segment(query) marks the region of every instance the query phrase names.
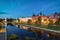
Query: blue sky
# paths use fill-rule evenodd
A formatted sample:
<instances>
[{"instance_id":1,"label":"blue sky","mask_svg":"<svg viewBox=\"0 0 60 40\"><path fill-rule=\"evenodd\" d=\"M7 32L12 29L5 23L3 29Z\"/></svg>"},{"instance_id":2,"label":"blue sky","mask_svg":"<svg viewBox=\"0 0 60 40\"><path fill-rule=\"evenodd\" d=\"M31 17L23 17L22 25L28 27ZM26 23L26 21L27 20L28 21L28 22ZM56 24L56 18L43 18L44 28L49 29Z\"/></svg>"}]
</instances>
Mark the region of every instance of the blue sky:
<instances>
[{"instance_id":1,"label":"blue sky","mask_svg":"<svg viewBox=\"0 0 60 40\"><path fill-rule=\"evenodd\" d=\"M19 18L21 16L25 16L23 17L30 16L34 13L33 12L36 14L38 14L40 11L46 15L52 14L52 13L56 12L60 12L60 0L0 0L0 12L5 12L5 14L0 14L0 17L6 17Z\"/></svg>"}]
</instances>

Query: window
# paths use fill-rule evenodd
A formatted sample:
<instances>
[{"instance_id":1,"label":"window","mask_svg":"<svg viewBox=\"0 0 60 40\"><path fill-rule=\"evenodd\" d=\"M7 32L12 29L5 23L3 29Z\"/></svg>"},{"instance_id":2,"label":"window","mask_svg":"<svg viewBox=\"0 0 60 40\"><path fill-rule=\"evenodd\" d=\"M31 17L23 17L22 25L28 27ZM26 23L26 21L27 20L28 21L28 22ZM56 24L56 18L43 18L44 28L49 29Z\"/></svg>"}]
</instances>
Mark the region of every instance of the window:
<instances>
[{"instance_id":1,"label":"window","mask_svg":"<svg viewBox=\"0 0 60 40\"><path fill-rule=\"evenodd\" d=\"M47 19L44 19L45 22Z\"/></svg>"}]
</instances>

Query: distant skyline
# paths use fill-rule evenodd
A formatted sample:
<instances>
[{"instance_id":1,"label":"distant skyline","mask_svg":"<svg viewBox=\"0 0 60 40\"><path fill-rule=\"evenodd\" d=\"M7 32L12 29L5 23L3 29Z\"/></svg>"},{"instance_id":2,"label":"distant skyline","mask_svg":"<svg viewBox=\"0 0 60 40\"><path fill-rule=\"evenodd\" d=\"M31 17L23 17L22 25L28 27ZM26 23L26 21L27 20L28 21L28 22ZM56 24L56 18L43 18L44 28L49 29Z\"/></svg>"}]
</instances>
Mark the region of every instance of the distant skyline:
<instances>
[{"instance_id":1,"label":"distant skyline","mask_svg":"<svg viewBox=\"0 0 60 40\"><path fill-rule=\"evenodd\" d=\"M4 18L5 17L20 18L19 17L23 16L24 17L28 16L32 16L33 13L37 14L36 15L40 12L45 13L43 14L47 15L51 14L55 12L60 12L60 0L0 0L0 12L5 12L5 15L4 13L0 14L0 17Z\"/></svg>"}]
</instances>

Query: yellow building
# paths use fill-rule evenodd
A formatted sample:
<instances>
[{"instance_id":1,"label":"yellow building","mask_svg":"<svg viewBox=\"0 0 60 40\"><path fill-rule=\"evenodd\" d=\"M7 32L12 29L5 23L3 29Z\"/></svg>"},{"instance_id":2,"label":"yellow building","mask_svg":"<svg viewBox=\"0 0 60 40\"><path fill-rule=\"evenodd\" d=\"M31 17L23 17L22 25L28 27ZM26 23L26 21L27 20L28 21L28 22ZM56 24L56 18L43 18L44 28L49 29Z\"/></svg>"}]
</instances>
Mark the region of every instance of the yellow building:
<instances>
[{"instance_id":1,"label":"yellow building","mask_svg":"<svg viewBox=\"0 0 60 40\"><path fill-rule=\"evenodd\" d=\"M41 25L48 25L49 23L49 18L46 16L41 16Z\"/></svg>"},{"instance_id":2,"label":"yellow building","mask_svg":"<svg viewBox=\"0 0 60 40\"><path fill-rule=\"evenodd\" d=\"M33 24L36 23L37 19L38 21L38 16L32 16L32 22Z\"/></svg>"},{"instance_id":3,"label":"yellow building","mask_svg":"<svg viewBox=\"0 0 60 40\"><path fill-rule=\"evenodd\" d=\"M41 15L41 21L40 19L41 23L39 24L43 25L47 25L51 22L48 20L51 20L53 24L55 23L57 19L55 18L52 17L54 16L45 16ZM38 17L40 16L33 16L31 17L19 18L20 21L18 22L23 23L27 23L30 18L32 24L33 24L37 23L35 22L38 21Z\"/></svg>"},{"instance_id":4,"label":"yellow building","mask_svg":"<svg viewBox=\"0 0 60 40\"><path fill-rule=\"evenodd\" d=\"M52 16L47 17L49 16L43 16L42 14L41 19L41 23L39 24L43 25L47 25L51 22L49 21L50 19L53 23L54 24L55 23L57 19L52 17ZM38 17L40 16L33 16L32 18L32 22L33 24L37 22L35 21L38 21ZM50 18L49 19L49 17L50 17Z\"/></svg>"}]
</instances>

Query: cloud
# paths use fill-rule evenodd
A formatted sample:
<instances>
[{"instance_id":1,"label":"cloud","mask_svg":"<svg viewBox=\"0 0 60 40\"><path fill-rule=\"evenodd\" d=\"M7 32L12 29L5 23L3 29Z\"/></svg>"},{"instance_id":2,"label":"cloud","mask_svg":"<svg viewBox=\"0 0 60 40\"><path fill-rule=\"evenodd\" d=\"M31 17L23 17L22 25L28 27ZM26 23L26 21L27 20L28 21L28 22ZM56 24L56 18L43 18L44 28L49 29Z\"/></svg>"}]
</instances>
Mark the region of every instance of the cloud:
<instances>
[{"instance_id":1,"label":"cloud","mask_svg":"<svg viewBox=\"0 0 60 40\"><path fill-rule=\"evenodd\" d=\"M0 12L0 14L6 14L8 13L2 12Z\"/></svg>"}]
</instances>

